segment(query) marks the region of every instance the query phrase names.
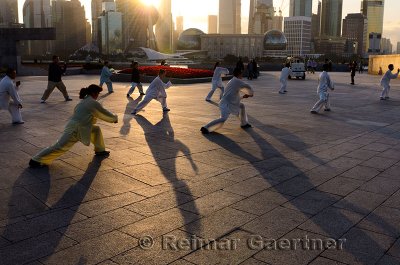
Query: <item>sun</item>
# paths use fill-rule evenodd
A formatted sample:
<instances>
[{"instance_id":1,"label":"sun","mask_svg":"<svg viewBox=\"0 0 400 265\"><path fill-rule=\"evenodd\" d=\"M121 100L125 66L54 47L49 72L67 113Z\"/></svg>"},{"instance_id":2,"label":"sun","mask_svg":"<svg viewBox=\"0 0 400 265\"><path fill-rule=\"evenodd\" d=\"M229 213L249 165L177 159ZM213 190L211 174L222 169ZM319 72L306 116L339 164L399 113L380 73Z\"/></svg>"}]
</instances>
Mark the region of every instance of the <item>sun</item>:
<instances>
[{"instance_id":1,"label":"sun","mask_svg":"<svg viewBox=\"0 0 400 265\"><path fill-rule=\"evenodd\" d=\"M141 2L147 5L152 5L156 7L158 7L160 2L160 0L141 0Z\"/></svg>"}]
</instances>

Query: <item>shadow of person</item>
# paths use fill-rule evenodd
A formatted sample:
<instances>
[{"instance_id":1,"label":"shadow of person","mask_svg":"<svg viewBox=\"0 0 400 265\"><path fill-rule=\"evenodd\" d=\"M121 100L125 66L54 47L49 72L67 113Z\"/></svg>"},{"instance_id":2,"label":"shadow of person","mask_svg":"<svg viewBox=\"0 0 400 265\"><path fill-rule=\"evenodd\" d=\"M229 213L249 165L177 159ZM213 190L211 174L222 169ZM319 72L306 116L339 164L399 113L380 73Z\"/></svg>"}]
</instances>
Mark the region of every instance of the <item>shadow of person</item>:
<instances>
[{"instance_id":1,"label":"shadow of person","mask_svg":"<svg viewBox=\"0 0 400 265\"><path fill-rule=\"evenodd\" d=\"M273 145L269 143L253 129L250 129L245 132L250 135L254 141L260 148L262 154L261 158L255 157L252 152L246 150L246 144L240 146L230 138L216 132L204 135L210 141L217 144L234 155L247 160L259 171L259 175L273 187L269 190L277 192L286 199L294 208L308 216L309 216L309 206L303 202L293 200L293 195L297 197L309 191L316 189L319 184L315 184L306 171L299 168L293 163L285 158ZM322 218L312 218L307 220L312 222L323 231L321 238L326 238L339 239L347 234L349 229L339 232L335 229L336 223L341 224L351 224L350 227L355 227L356 223L352 219L346 212L334 207L330 217ZM383 249L381 244L366 231L361 229L351 231L352 240L362 240L362 242L348 242L350 246L347 249L345 243L344 250L351 255L354 260L367 264L369 262L368 258L363 251L359 249L360 244L379 253L383 256L387 249ZM395 227L373 212L368 214L369 220L373 220L374 225L385 231L396 234L400 234L400 229ZM273 178L271 179L270 173L282 166L286 166L294 169L299 173L277 183ZM308 188L295 195L293 194L289 195L288 186L282 184L288 183L294 178L301 177L300 182L297 184ZM339 199L325 192L320 192L319 200L331 202L333 203ZM366 211L363 208L348 202L347 206L359 213ZM268 163L270 159L279 158L278 163ZM302 140L293 135L293 139L300 141ZM255 123L261 126L261 123ZM313 159L319 159L317 156ZM320 174L324 174L323 170Z\"/></svg>"},{"instance_id":2,"label":"shadow of person","mask_svg":"<svg viewBox=\"0 0 400 265\"><path fill-rule=\"evenodd\" d=\"M1 264L23 264L36 260L39 250L42 256L51 256L58 248L64 237L65 232L75 216L80 204L83 202L98 171L105 157L98 157L94 156L81 179L71 186L56 203L47 207L46 203L51 185L51 176L49 173L48 168L40 169L42 175L46 175L47 180L34 185L41 185L38 189L39 194L34 195L42 200L43 209L36 209L36 216L31 217L31 219L13 222L11 218L22 217L32 213L27 212L23 209L17 209L25 206L21 203L20 186L14 186L12 192L9 202L14 207L9 207L9 213L10 221L4 228L1 236L14 243L18 243L23 240L43 236L43 234L47 235L47 242L44 242L45 248L43 250L43 244L36 244L32 243L26 251L21 252L19 248L12 248L3 253L3 249L0 249ZM69 202L67 206L65 202Z\"/></svg>"},{"instance_id":3,"label":"shadow of person","mask_svg":"<svg viewBox=\"0 0 400 265\"><path fill-rule=\"evenodd\" d=\"M131 127L131 125L130 123L133 117L134 117L131 113L143 98L143 95L140 95L139 97L134 100L130 97L126 98L128 99L128 102L125 109L123 119L123 123L120 130L120 134L123 135L128 135L130 131Z\"/></svg>"},{"instance_id":4,"label":"shadow of person","mask_svg":"<svg viewBox=\"0 0 400 265\"><path fill-rule=\"evenodd\" d=\"M176 165L176 158L181 151L185 155L193 170L197 175L198 171L198 167L192 158L188 147L174 136L174 131L170 122L168 113L164 113L162 118L158 123L154 125L143 116L139 115L135 116L138 123L143 129L146 141L154 157L155 157L159 151L158 144L159 146L159 138L165 139L173 144L174 148L168 149L171 158L163 160L161 164L160 161L162 160L156 159L157 164L165 178L169 181L175 193L176 201L176 206L186 204L185 209L190 209L190 212L198 215L200 214L195 203L195 198L186 182L181 180L178 176ZM178 208L180 210L186 232L189 236L199 231L200 227L190 226L186 226L194 220L188 214L188 212L182 209ZM178 189L182 189L186 193L179 192Z\"/></svg>"}]
</instances>

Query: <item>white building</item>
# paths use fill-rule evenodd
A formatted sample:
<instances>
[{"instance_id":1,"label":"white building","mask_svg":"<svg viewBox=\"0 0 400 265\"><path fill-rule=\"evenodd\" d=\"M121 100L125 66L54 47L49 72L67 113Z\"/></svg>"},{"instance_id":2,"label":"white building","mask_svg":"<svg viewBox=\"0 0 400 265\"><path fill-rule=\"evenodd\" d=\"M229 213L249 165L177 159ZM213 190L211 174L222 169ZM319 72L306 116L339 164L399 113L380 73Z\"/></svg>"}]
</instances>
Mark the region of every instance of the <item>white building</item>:
<instances>
[{"instance_id":1,"label":"white building","mask_svg":"<svg viewBox=\"0 0 400 265\"><path fill-rule=\"evenodd\" d=\"M174 27L172 17L171 4L171 0L161 0L159 8L159 18L156 24L155 29L155 34L158 50L162 52L168 52L172 51L173 45L173 35Z\"/></svg>"},{"instance_id":2,"label":"white building","mask_svg":"<svg viewBox=\"0 0 400 265\"><path fill-rule=\"evenodd\" d=\"M285 17L284 22L284 33L287 39L287 50L289 56L304 56L311 53L311 17L299 16L295 17Z\"/></svg>"},{"instance_id":3,"label":"white building","mask_svg":"<svg viewBox=\"0 0 400 265\"><path fill-rule=\"evenodd\" d=\"M206 33L211 34L217 34L218 30L218 16L214 15L209 15L208 18L208 32Z\"/></svg>"},{"instance_id":4,"label":"white building","mask_svg":"<svg viewBox=\"0 0 400 265\"><path fill-rule=\"evenodd\" d=\"M218 20L219 34L241 34L241 0L219 0L219 13Z\"/></svg>"},{"instance_id":5,"label":"white building","mask_svg":"<svg viewBox=\"0 0 400 265\"><path fill-rule=\"evenodd\" d=\"M112 2L103 2L102 5L103 14L98 18L98 26L99 30L98 34L99 38L99 49L102 54L114 54L122 52L122 12L116 12L116 4Z\"/></svg>"},{"instance_id":6,"label":"white building","mask_svg":"<svg viewBox=\"0 0 400 265\"><path fill-rule=\"evenodd\" d=\"M398 42L397 43L397 54L400 54L400 41Z\"/></svg>"},{"instance_id":7,"label":"white building","mask_svg":"<svg viewBox=\"0 0 400 265\"><path fill-rule=\"evenodd\" d=\"M381 41L381 52L384 54L392 54L393 52L393 46L390 39L386 38L382 38Z\"/></svg>"}]
</instances>

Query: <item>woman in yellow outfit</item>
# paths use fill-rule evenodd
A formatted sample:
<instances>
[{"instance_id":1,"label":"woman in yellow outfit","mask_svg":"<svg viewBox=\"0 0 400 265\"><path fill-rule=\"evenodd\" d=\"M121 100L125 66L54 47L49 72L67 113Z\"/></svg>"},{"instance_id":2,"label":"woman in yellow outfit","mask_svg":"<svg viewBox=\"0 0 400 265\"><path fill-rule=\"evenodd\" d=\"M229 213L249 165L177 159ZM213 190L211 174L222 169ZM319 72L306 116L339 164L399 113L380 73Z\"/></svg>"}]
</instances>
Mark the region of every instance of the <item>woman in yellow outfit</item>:
<instances>
[{"instance_id":1,"label":"woman in yellow outfit","mask_svg":"<svg viewBox=\"0 0 400 265\"><path fill-rule=\"evenodd\" d=\"M80 89L80 97L81 101L75 108L74 113L69 122L68 122L62 135L54 145L43 150L34 156L29 163L30 167L38 167L50 165L52 161L66 152L77 142L79 141L88 146L89 146L92 141L97 156L108 156L110 152L106 151L102 134L100 127L95 125L97 118L112 123L118 123L118 117L104 108L97 100L102 88L96 85L90 85L89 87Z\"/></svg>"}]
</instances>

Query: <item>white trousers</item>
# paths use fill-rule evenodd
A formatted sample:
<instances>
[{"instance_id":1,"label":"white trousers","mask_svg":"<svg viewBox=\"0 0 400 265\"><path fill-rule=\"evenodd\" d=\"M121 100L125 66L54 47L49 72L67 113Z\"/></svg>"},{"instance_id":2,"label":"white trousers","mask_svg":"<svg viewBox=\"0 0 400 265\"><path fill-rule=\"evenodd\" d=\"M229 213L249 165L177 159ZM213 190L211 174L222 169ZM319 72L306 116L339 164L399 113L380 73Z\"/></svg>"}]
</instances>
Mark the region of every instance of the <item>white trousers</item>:
<instances>
[{"instance_id":1,"label":"white trousers","mask_svg":"<svg viewBox=\"0 0 400 265\"><path fill-rule=\"evenodd\" d=\"M140 91L138 92L143 94L143 87L141 83L137 83L133 82L131 84L131 88L129 90L128 95L131 95L134 91L137 86L139 90Z\"/></svg>"},{"instance_id":2,"label":"white trousers","mask_svg":"<svg viewBox=\"0 0 400 265\"><path fill-rule=\"evenodd\" d=\"M230 109L226 106L220 106L221 115L219 119L212 121L206 125L204 127L208 129L209 132L212 132L222 127L227 119L228 119L231 113L229 110ZM248 119L244 103L240 103L240 108L239 117L241 124L241 126L248 124Z\"/></svg>"},{"instance_id":3,"label":"white trousers","mask_svg":"<svg viewBox=\"0 0 400 265\"><path fill-rule=\"evenodd\" d=\"M287 85L287 80L281 80L280 79L281 87L279 92L284 93L286 91Z\"/></svg>"},{"instance_id":4,"label":"white trousers","mask_svg":"<svg viewBox=\"0 0 400 265\"><path fill-rule=\"evenodd\" d=\"M217 83L219 82L212 82L212 86L211 90L208 95L207 94L206 100L211 100L212 97L216 89L219 88L221 89L220 99L222 98L224 91L224 87L220 84Z\"/></svg>"},{"instance_id":5,"label":"white trousers","mask_svg":"<svg viewBox=\"0 0 400 265\"><path fill-rule=\"evenodd\" d=\"M137 106L135 109L136 112L138 112L148 105L154 98L146 96ZM159 97L155 99L161 103L163 109L165 109L167 108L167 104L166 99L165 97Z\"/></svg>"},{"instance_id":6,"label":"white trousers","mask_svg":"<svg viewBox=\"0 0 400 265\"><path fill-rule=\"evenodd\" d=\"M8 110L11 116L13 124L15 122L23 122L20 108L18 108L18 105L12 102L10 102L8 108Z\"/></svg>"},{"instance_id":7,"label":"white trousers","mask_svg":"<svg viewBox=\"0 0 400 265\"><path fill-rule=\"evenodd\" d=\"M382 86L382 89L381 98L389 97L390 87L390 85L386 84L380 86Z\"/></svg>"},{"instance_id":8,"label":"white trousers","mask_svg":"<svg viewBox=\"0 0 400 265\"><path fill-rule=\"evenodd\" d=\"M330 109L330 100L329 93L324 92L320 92L322 93L319 93L320 97L319 101L315 104L311 110L312 111L320 112L319 111L324 105L325 109Z\"/></svg>"}]
</instances>

